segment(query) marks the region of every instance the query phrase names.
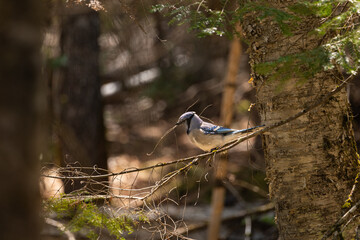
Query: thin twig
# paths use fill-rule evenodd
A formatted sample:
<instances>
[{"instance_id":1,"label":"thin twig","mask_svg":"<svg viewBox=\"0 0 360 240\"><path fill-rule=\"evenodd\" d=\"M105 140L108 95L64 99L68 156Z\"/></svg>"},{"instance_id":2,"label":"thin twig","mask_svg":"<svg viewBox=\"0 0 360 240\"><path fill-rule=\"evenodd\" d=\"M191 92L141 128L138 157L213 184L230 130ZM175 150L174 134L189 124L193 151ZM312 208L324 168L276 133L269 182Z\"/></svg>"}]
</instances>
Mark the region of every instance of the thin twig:
<instances>
[{"instance_id":1,"label":"thin twig","mask_svg":"<svg viewBox=\"0 0 360 240\"><path fill-rule=\"evenodd\" d=\"M167 135L177 127L177 125L174 126L168 130L167 131L158 141L151 152L146 154L148 155L146 156L151 156L155 151L158 146Z\"/></svg>"},{"instance_id":2,"label":"thin twig","mask_svg":"<svg viewBox=\"0 0 360 240\"><path fill-rule=\"evenodd\" d=\"M325 240L332 235L335 231L339 230L341 225L344 224L345 221L348 216L353 213L357 210L360 204L360 201L359 201L351 208L341 217L337 221L327 232L323 235L322 240Z\"/></svg>"},{"instance_id":3,"label":"thin twig","mask_svg":"<svg viewBox=\"0 0 360 240\"><path fill-rule=\"evenodd\" d=\"M103 194L100 194L96 195L85 195L67 196L66 196L61 199L72 199L81 201L86 200L104 199L120 198L123 199L140 200L144 199L142 198L144 197L133 196L125 195L107 194L101 195Z\"/></svg>"},{"instance_id":4,"label":"thin twig","mask_svg":"<svg viewBox=\"0 0 360 240\"><path fill-rule=\"evenodd\" d=\"M200 100L198 99L188 107L185 111L186 112L192 107L196 104L198 104L196 103Z\"/></svg>"},{"instance_id":5,"label":"thin twig","mask_svg":"<svg viewBox=\"0 0 360 240\"><path fill-rule=\"evenodd\" d=\"M200 112L199 116L201 117L201 116L205 111L206 110L210 107L214 106L212 105L214 104L210 104L208 105Z\"/></svg>"},{"instance_id":6,"label":"thin twig","mask_svg":"<svg viewBox=\"0 0 360 240\"><path fill-rule=\"evenodd\" d=\"M205 0L202 0L199 4L196 11L198 12L199 11L201 6Z\"/></svg>"},{"instance_id":7,"label":"thin twig","mask_svg":"<svg viewBox=\"0 0 360 240\"><path fill-rule=\"evenodd\" d=\"M192 166L198 163L199 159L194 159L194 160L183 167L173 172L171 172L164 176L161 180L156 183L154 187L151 188L151 191L144 196L140 197L141 196L118 195L83 195L67 197L64 197L64 199L71 199L84 200L105 199L118 198L134 200L139 200L144 201L150 197L159 189L166 184L175 177L188 169Z\"/></svg>"},{"instance_id":8,"label":"thin twig","mask_svg":"<svg viewBox=\"0 0 360 240\"><path fill-rule=\"evenodd\" d=\"M245 188L266 198L268 197L268 193L259 187L255 185L254 185L242 180L237 180L233 182L231 182L231 183L236 186L241 186L239 187Z\"/></svg>"},{"instance_id":9,"label":"thin twig","mask_svg":"<svg viewBox=\"0 0 360 240\"><path fill-rule=\"evenodd\" d=\"M237 201L241 203L242 202L244 201L240 194L237 190L233 185L231 182L224 180L223 179L222 183L225 188L235 197Z\"/></svg>"},{"instance_id":10,"label":"thin twig","mask_svg":"<svg viewBox=\"0 0 360 240\"><path fill-rule=\"evenodd\" d=\"M101 178L119 176L117 175L122 175L135 172L138 172L151 169L177 164L183 162L191 161L197 158L201 159L213 154L214 153L203 153L205 154L200 154L195 156L184 158L179 159L172 161L164 163L158 163L154 165L146 167L140 168L136 168L126 169L120 172L115 173L111 173L99 175L76 176L55 176L43 174L41 176L45 177L61 179L72 179L76 180L93 179Z\"/></svg>"},{"instance_id":11,"label":"thin twig","mask_svg":"<svg viewBox=\"0 0 360 240\"><path fill-rule=\"evenodd\" d=\"M151 191L151 192L147 194L147 195L142 198L142 200L145 200L151 196L161 187L167 183L176 176L188 169L193 165L197 164L199 160L198 158L194 159L194 160L183 167L167 175L161 179Z\"/></svg>"},{"instance_id":12,"label":"thin twig","mask_svg":"<svg viewBox=\"0 0 360 240\"><path fill-rule=\"evenodd\" d=\"M48 224L57 228L67 236L68 240L76 240L75 235L73 233L66 229L65 225L62 223L53 219L49 218L45 218L45 222Z\"/></svg>"}]
</instances>

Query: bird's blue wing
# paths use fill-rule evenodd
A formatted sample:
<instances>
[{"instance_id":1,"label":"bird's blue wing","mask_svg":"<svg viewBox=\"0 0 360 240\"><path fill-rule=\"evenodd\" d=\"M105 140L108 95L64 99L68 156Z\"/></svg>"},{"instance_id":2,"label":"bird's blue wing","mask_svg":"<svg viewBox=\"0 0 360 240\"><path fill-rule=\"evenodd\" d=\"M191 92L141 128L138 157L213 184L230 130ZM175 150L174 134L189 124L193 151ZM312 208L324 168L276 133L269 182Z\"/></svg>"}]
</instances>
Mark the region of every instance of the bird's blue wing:
<instances>
[{"instance_id":1,"label":"bird's blue wing","mask_svg":"<svg viewBox=\"0 0 360 240\"><path fill-rule=\"evenodd\" d=\"M234 133L234 131L236 130L214 125L207 124L209 125L203 125L199 128L206 134L219 135L228 135Z\"/></svg>"}]
</instances>

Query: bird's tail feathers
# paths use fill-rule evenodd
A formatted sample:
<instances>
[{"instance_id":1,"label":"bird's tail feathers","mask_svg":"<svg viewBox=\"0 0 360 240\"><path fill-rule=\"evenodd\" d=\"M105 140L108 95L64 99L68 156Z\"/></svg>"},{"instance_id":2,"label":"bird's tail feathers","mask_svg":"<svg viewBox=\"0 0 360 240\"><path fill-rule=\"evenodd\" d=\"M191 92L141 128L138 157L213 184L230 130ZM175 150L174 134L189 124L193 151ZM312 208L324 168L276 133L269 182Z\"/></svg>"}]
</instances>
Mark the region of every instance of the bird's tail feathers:
<instances>
[{"instance_id":1,"label":"bird's tail feathers","mask_svg":"<svg viewBox=\"0 0 360 240\"><path fill-rule=\"evenodd\" d=\"M257 126L246 129L238 130L233 133L234 134L243 133L241 134L248 133L252 133L256 131L258 131L264 128L266 126L264 125L259 125L261 126Z\"/></svg>"}]
</instances>

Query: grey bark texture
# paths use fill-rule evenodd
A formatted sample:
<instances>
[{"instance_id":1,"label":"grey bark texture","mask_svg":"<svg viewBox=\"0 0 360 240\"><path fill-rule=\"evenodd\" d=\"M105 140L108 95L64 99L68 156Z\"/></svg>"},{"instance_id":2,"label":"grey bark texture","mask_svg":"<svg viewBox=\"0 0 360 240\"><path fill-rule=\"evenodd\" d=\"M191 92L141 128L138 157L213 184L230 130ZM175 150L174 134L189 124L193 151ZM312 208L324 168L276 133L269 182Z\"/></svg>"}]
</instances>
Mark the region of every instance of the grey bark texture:
<instances>
[{"instance_id":1,"label":"grey bark texture","mask_svg":"<svg viewBox=\"0 0 360 240\"><path fill-rule=\"evenodd\" d=\"M271 200L275 203L276 213L276 220L281 240L319 239L336 221L343 213L342 207L351 191L359 167L351 121L352 117L345 88L328 102L305 115L264 135L263 140L266 162L266 170ZM280 88L281 79L269 82L269 76L258 76L253 71L257 93L257 104L263 123L267 125L287 118L304 109L308 105L334 88L343 78L335 72L330 73L320 72L314 78L308 79L304 84L297 84L297 79L292 77ZM284 36L277 24L268 18L259 21L250 15L245 17L243 25L244 37L250 42L249 51L252 69L258 63L272 61L286 55L313 49L320 45L321 39L308 33L319 23L319 19L310 17L297 22L292 36ZM293 4L297 1L288 1L281 3L270 1L276 8L285 9L285 4ZM354 232L350 231L344 235L346 240L350 238Z\"/></svg>"},{"instance_id":2,"label":"grey bark texture","mask_svg":"<svg viewBox=\"0 0 360 240\"><path fill-rule=\"evenodd\" d=\"M0 166L1 170L0 179L0 239L14 239L35 240L39 239L40 227L40 196L38 188L39 184L39 157L40 153L39 144L41 139L37 125L40 114L44 114L44 104L45 98L41 99L38 92L39 82L41 34L41 26L44 20L44 10L41 1L33 0L25 0L23 1L1 1L0 6L0 79L1 83L0 92Z\"/></svg>"}]
</instances>

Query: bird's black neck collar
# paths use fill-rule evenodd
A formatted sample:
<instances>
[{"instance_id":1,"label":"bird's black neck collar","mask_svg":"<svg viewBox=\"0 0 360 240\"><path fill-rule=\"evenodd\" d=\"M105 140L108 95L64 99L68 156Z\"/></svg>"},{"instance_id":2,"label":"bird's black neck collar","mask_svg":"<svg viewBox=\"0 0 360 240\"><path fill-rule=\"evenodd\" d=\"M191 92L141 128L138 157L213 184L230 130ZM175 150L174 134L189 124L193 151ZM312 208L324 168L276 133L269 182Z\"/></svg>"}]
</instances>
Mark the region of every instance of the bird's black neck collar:
<instances>
[{"instance_id":1,"label":"bird's black neck collar","mask_svg":"<svg viewBox=\"0 0 360 240\"><path fill-rule=\"evenodd\" d=\"M189 134L190 130L190 125L191 121L195 114L193 114L193 115L189 117L186 121L187 125L187 134Z\"/></svg>"}]
</instances>

